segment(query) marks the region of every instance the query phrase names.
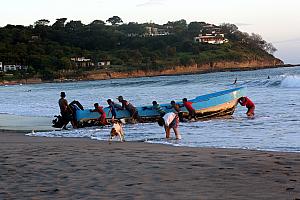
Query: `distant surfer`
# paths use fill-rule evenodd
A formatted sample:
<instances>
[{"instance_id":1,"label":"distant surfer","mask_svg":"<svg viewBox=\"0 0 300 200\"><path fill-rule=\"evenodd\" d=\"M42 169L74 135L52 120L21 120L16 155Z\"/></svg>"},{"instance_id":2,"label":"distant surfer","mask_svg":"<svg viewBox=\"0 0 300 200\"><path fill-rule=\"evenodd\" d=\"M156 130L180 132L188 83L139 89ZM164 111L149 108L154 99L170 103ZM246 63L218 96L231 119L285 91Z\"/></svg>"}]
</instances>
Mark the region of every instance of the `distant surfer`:
<instances>
[{"instance_id":1,"label":"distant surfer","mask_svg":"<svg viewBox=\"0 0 300 200\"><path fill-rule=\"evenodd\" d=\"M237 79L236 77L233 84L237 84Z\"/></svg>"},{"instance_id":2,"label":"distant surfer","mask_svg":"<svg viewBox=\"0 0 300 200\"><path fill-rule=\"evenodd\" d=\"M182 138L181 137L181 136L178 129L179 123L179 118L177 114L173 112L171 112L166 114L158 120L158 124L161 126L164 126L167 140L169 137L170 139L170 132L172 128L174 132L177 140Z\"/></svg>"},{"instance_id":3,"label":"distant surfer","mask_svg":"<svg viewBox=\"0 0 300 200\"><path fill-rule=\"evenodd\" d=\"M267 79L270 79L270 76L268 76Z\"/></svg>"},{"instance_id":4,"label":"distant surfer","mask_svg":"<svg viewBox=\"0 0 300 200\"><path fill-rule=\"evenodd\" d=\"M239 102L241 106L247 106L245 107L249 110L246 113L247 116L250 117L254 117L255 104L247 97L240 97L238 100L238 104Z\"/></svg>"}]
</instances>

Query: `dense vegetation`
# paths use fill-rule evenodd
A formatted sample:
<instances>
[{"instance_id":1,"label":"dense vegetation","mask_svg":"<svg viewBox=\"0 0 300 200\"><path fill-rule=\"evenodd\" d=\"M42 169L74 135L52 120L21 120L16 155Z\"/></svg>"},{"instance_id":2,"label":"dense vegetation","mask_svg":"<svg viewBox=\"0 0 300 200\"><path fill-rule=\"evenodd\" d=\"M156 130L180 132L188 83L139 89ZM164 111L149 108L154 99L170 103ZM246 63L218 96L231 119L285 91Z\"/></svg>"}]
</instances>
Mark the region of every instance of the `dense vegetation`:
<instances>
[{"instance_id":1,"label":"dense vegetation","mask_svg":"<svg viewBox=\"0 0 300 200\"><path fill-rule=\"evenodd\" d=\"M15 78L24 77L24 73L27 77L37 76L47 80L57 78L66 71L79 73L87 69L75 67L71 64L70 57L83 57L90 58L96 62L105 59L111 60L110 70L126 71L139 69L148 70L159 70L178 65L182 65L199 64L218 61L243 61L247 60L272 58L272 54L276 49L256 34L249 35L238 30L237 26L230 24L223 24L219 27L221 31L230 42L220 45L215 45L199 43L194 42L194 37L207 31L204 27L208 25L203 22L192 22L187 24L185 20L181 20L161 25L150 23L141 24L132 22L126 24L122 22L121 18L115 16L110 18L105 22L97 19L89 24L84 24L80 21L67 21L66 17L58 19L51 26L49 21L44 19L40 20L29 26L15 25L10 25L0 28L0 62L7 64L19 64L29 66L26 73L21 71L13 72ZM168 34L157 36L148 36L146 27L153 27L167 31ZM3 80L4 72L1 77Z\"/></svg>"}]
</instances>

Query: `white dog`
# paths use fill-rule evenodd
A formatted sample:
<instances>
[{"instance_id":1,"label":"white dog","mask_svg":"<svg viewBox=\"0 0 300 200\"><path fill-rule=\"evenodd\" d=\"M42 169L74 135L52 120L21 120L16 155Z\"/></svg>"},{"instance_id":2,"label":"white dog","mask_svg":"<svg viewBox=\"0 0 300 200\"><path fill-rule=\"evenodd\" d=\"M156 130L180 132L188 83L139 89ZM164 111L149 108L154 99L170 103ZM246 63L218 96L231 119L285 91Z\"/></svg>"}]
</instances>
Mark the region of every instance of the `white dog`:
<instances>
[{"instance_id":1,"label":"white dog","mask_svg":"<svg viewBox=\"0 0 300 200\"><path fill-rule=\"evenodd\" d=\"M114 137L119 136L121 142L125 141L124 136L125 138L125 134L122 126L122 122L115 121L113 125L113 129L112 127L110 134L110 138L109 141L111 141Z\"/></svg>"}]
</instances>

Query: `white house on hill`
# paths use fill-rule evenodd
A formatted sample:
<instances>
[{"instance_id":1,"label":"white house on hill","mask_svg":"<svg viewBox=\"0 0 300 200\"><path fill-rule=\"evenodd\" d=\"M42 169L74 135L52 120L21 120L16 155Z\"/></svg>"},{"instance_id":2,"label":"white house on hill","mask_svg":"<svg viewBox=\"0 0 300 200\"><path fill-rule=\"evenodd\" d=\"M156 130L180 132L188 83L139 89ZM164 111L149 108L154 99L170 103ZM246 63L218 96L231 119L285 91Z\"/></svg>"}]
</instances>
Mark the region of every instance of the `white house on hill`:
<instances>
[{"instance_id":1,"label":"white house on hill","mask_svg":"<svg viewBox=\"0 0 300 200\"><path fill-rule=\"evenodd\" d=\"M224 34L210 33L212 34L199 34L199 36L198 37L194 37L194 41L196 42L212 44L223 44L228 42L228 39L225 38Z\"/></svg>"},{"instance_id":2,"label":"white house on hill","mask_svg":"<svg viewBox=\"0 0 300 200\"><path fill-rule=\"evenodd\" d=\"M77 67L89 67L94 66L94 64L91 60L91 59L83 57L73 57L75 58L70 58L70 59L72 63L72 65L75 65Z\"/></svg>"},{"instance_id":3,"label":"white house on hill","mask_svg":"<svg viewBox=\"0 0 300 200\"><path fill-rule=\"evenodd\" d=\"M23 70L27 70L28 68L29 67L25 66L14 64L3 65L1 61L0 63L0 71L6 72L9 71Z\"/></svg>"},{"instance_id":4,"label":"white house on hill","mask_svg":"<svg viewBox=\"0 0 300 200\"><path fill-rule=\"evenodd\" d=\"M111 61L109 60L102 60L98 62L97 65L98 66L107 66L111 65Z\"/></svg>"}]
</instances>

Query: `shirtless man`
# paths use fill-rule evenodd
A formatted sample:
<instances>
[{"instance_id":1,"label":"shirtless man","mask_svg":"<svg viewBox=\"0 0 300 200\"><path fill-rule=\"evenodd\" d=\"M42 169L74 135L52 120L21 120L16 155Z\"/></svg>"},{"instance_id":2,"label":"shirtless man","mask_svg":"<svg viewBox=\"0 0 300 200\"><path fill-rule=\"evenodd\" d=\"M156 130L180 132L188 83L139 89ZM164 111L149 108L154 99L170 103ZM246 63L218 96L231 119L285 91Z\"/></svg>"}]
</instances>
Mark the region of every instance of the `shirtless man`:
<instances>
[{"instance_id":1,"label":"shirtless man","mask_svg":"<svg viewBox=\"0 0 300 200\"><path fill-rule=\"evenodd\" d=\"M61 115L64 122L64 124L62 128L66 130L67 128L66 129L67 124L71 121L72 123L72 111L69 107L67 100L65 98L66 96L65 92L61 92L61 97L58 102L60 109Z\"/></svg>"},{"instance_id":2,"label":"shirtless man","mask_svg":"<svg viewBox=\"0 0 300 200\"><path fill-rule=\"evenodd\" d=\"M124 100L122 96L120 96L117 98L120 103L122 103L122 108L120 109L129 111L130 115L133 120L137 120L140 121L140 117L139 117L137 109L130 103L128 101Z\"/></svg>"},{"instance_id":3,"label":"shirtless man","mask_svg":"<svg viewBox=\"0 0 300 200\"><path fill-rule=\"evenodd\" d=\"M179 117L179 119L182 123L183 121L183 112L181 111L181 107L182 107L184 106L177 104L173 99L170 104L171 104L171 108L174 109L175 113L177 113Z\"/></svg>"}]
</instances>

